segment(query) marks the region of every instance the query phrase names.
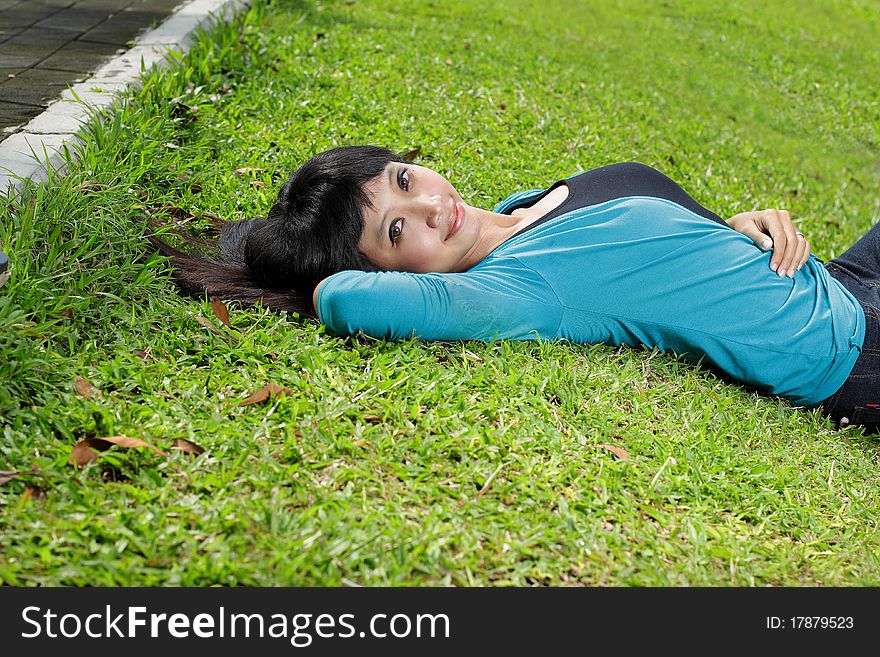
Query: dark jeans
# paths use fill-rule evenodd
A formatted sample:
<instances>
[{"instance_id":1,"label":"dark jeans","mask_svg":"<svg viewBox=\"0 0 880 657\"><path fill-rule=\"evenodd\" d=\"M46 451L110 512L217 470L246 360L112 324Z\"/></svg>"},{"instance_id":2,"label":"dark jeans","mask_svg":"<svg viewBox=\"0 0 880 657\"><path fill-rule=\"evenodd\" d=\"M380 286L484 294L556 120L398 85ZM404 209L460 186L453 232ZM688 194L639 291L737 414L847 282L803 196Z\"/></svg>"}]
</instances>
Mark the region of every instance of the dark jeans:
<instances>
[{"instance_id":1,"label":"dark jeans","mask_svg":"<svg viewBox=\"0 0 880 657\"><path fill-rule=\"evenodd\" d=\"M821 411L841 426L852 424L864 425L867 432L880 431L880 222L872 228L842 255L825 263L826 271L846 287L861 304L866 314L866 332L862 351L848 377L840 389L821 404Z\"/></svg>"}]
</instances>

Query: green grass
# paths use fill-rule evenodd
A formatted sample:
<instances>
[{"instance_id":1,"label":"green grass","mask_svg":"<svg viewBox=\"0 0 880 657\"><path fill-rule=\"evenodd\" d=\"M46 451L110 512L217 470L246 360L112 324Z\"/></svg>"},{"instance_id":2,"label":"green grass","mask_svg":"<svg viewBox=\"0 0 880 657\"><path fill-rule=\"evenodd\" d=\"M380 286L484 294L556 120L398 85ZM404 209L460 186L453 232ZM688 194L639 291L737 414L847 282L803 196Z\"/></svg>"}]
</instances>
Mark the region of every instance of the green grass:
<instances>
[{"instance_id":1,"label":"green grass","mask_svg":"<svg viewBox=\"0 0 880 657\"><path fill-rule=\"evenodd\" d=\"M146 217L247 217L266 213L280 181L306 157L337 144L376 143L402 151L421 148L420 163L444 173L469 202L487 208L516 190L547 185L578 170L634 159L665 171L701 202L726 216L754 208L785 207L824 260L840 254L880 218L880 50L880 11L873 2L691 2L471 0L402 3L368 0L360 2L256 2L254 9L200 41L175 67L151 75L111 116L91 122L69 175L0 205L0 244L11 256L13 278L0 292L0 469L23 473L0 487L0 582L16 585L784 585L880 585L878 439L853 426L840 431L818 413L726 383L711 373L658 352L549 343L398 343L334 337L312 319L231 305L232 330L212 318L210 303L178 297L162 260L150 254L140 235ZM116 435L144 438L170 454L114 447L83 469L66 463L76 441ZM269 381L293 391L259 406L237 404ZM170 448L176 437L195 441L207 451L195 457ZM75 391L79 375L102 391L90 399ZM626 449L623 460L601 444Z\"/></svg>"}]
</instances>

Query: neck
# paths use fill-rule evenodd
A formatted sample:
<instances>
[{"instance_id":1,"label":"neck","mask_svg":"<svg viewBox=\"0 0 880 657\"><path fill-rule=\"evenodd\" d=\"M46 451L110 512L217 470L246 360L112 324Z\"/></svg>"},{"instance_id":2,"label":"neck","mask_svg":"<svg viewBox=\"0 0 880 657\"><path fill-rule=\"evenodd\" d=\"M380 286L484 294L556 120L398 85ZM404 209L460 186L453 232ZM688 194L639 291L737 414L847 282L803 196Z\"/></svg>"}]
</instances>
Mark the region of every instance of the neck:
<instances>
[{"instance_id":1,"label":"neck","mask_svg":"<svg viewBox=\"0 0 880 657\"><path fill-rule=\"evenodd\" d=\"M533 218L528 216L515 216L498 213L466 205L466 212L477 221L481 229L480 235L472 248L464 260L465 265L462 270L470 269L482 260L505 241L529 224Z\"/></svg>"}]
</instances>

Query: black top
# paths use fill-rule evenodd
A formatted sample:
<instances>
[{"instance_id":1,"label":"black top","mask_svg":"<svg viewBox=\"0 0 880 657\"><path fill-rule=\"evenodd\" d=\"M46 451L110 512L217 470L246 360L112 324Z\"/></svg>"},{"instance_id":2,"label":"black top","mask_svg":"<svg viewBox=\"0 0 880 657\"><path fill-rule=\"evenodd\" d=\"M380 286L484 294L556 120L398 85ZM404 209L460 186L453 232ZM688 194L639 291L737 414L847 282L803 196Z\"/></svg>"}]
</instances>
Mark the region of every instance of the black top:
<instances>
[{"instance_id":1,"label":"black top","mask_svg":"<svg viewBox=\"0 0 880 657\"><path fill-rule=\"evenodd\" d=\"M665 199L674 202L699 215L731 228L721 217L702 206L666 175L646 165L636 162L626 162L596 168L557 182L537 197L513 205L504 212L508 214L521 207L530 207L542 199L561 184L567 184L569 191L568 197L557 207L528 226L517 232L514 237L549 220L573 210L629 196L645 196Z\"/></svg>"}]
</instances>

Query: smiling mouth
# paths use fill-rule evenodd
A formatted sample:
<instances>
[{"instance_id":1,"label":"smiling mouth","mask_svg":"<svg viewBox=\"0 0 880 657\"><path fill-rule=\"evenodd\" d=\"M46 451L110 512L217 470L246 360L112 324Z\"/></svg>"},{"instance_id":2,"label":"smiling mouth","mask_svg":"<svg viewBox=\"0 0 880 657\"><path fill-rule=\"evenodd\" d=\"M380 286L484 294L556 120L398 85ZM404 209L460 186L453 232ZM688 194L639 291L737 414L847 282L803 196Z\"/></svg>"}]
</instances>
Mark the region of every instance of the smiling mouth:
<instances>
[{"instance_id":1,"label":"smiling mouth","mask_svg":"<svg viewBox=\"0 0 880 657\"><path fill-rule=\"evenodd\" d=\"M453 207L453 214L450 222L448 231L445 239L447 240L453 236L459 229L463 221L464 215L464 205L460 202L454 202Z\"/></svg>"}]
</instances>

